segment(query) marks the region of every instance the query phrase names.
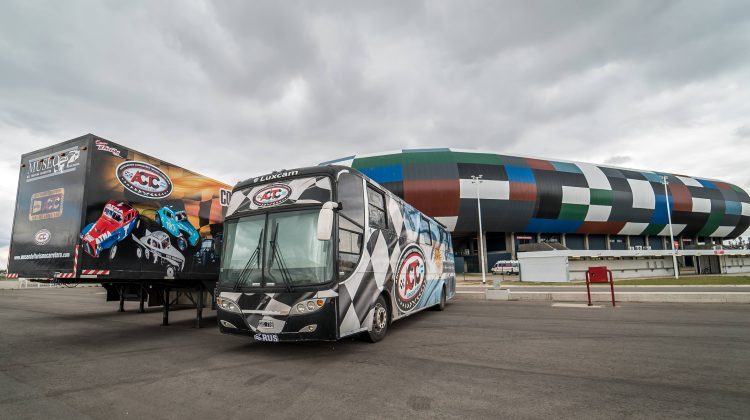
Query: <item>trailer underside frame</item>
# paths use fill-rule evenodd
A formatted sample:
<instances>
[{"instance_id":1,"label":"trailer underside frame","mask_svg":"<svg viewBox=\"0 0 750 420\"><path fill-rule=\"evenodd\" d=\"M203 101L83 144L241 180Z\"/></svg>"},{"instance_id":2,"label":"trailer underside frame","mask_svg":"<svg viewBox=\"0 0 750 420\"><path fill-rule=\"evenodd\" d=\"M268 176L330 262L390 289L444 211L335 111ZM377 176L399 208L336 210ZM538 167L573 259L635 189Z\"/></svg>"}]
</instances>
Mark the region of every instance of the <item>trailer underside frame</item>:
<instances>
[{"instance_id":1,"label":"trailer underside frame","mask_svg":"<svg viewBox=\"0 0 750 420\"><path fill-rule=\"evenodd\" d=\"M100 282L107 292L107 301L119 301L118 312L124 312L126 300L139 302L138 313L145 313L146 303L150 306L162 306L162 326L169 326L169 312L175 309L195 308L195 328L200 328L203 317L203 310L206 305L205 298L206 291L210 294L211 298L210 308L215 309L215 301L214 290L215 282L198 280L194 281L177 283L160 280L147 280L133 281L129 280L120 282L116 281L106 282ZM181 303L186 298L190 304ZM74 282L64 282L69 285Z\"/></svg>"}]
</instances>

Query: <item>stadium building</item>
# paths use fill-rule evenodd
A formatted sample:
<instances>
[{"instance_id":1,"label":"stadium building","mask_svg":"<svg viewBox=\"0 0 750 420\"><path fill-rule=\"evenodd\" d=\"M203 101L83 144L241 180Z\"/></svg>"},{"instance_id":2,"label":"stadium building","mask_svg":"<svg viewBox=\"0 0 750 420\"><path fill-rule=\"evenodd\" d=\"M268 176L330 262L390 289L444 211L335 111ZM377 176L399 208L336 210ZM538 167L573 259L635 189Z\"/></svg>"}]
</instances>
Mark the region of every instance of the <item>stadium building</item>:
<instances>
[{"instance_id":1,"label":"stadium building","mask_svg":"<svg viewBox=\"0 0 750 420\"><path fill-rule=\"evenodd\" d=\"M721 181L689 176L557 160L550 160L444 148L408 150L352 156L325 163L349 165L364 173L424 212L442 222L453 234L458 268L478 272L478 195L481 202L482 223L489 266L496 260L517 258L519 251L568 250L568 254L622 256L631 251L661 255L670 249L667 204L670 208L675 239L681 250L711 249L725 239L736 238L750 227L750 195L740 187ZM683 256L679 263L684 266L696 267L691 256ZM481 183L473 183L472 176L481 176ZM665 195L664 176L667 180L668 195Z\"/></svg>"}]
</instances>

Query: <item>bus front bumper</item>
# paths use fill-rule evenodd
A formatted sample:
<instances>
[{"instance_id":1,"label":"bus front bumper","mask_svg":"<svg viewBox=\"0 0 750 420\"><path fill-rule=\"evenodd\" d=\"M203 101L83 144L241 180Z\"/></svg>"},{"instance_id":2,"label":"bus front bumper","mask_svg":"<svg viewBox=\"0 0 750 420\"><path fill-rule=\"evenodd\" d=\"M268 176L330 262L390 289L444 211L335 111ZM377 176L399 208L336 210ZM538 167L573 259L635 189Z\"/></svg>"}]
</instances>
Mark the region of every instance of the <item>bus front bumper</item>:
<instances>
[{"instance_id":1,"label":"bus front bumper","mask_svg":"<svg viewBox=\"0 0 750 420\"><path fill-rule=\"evenodd\" d=\"M253 314L240 314L224 310L220 308L216 311L220 332L229 334L253 337L256 341L275 342L322 341L337 341L337 327L335 307L332 301L318 311L309 314L285 316L261 316Z\"/></svg>"}]
</instances>

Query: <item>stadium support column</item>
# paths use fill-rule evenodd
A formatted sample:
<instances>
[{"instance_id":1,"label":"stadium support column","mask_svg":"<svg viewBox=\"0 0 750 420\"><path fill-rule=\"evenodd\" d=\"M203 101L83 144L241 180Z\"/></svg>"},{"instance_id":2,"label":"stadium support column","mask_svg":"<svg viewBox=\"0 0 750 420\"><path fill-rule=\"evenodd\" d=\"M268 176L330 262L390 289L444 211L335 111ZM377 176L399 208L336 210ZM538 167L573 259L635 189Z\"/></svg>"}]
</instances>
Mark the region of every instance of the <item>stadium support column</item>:
<instances>
[{"instance_id":1,"label":"stadium support column","mask_svg":"<svg viewBox=\"0 0 750 420\"><path fill-rule=\"evenodd\" d=\"M672 248L672 253L673 267L675 279L679 279L679 268L677 263L677 259L676 250L674 243L674 236L672 223L671 218L671 211L669 203L669 194L667 186L668 184L668 176L662 176L662 181L664 185L666 209L667 213L668 221L670 236L670 240Z\"/></svg>"},{"instance_id":2,"label":"stadium support column","mask_svg":"<svg viewBox=\"0 0 750 420\"><path fill-rule=\"evenodd\" d=\"M472 181L476 186L476 189L478 210L479 230L478 232L479 236L478 240L480 249L479 248L480 254L478 259L481 268L482 278L482 284L486 284L486 264L484 256L485 252L485 249L483 237L482 219L481 212L481 203L480 199L479 186L482 182L482 175L475 176L471 175Z\"/></svg>"},{"instance_id":3,"label":"stadium support column","mask_svg":"<svg viewBox=\"0 0 750 420\"><path fill-rule=\"evenodd\" d=\"M505 242L506 246L505 249L509 251L512 259L516 259L517 258L516 254L515 243L515 232L510 232L512 233L506 233L505 236Z\"/></svg>"}]
</instances>

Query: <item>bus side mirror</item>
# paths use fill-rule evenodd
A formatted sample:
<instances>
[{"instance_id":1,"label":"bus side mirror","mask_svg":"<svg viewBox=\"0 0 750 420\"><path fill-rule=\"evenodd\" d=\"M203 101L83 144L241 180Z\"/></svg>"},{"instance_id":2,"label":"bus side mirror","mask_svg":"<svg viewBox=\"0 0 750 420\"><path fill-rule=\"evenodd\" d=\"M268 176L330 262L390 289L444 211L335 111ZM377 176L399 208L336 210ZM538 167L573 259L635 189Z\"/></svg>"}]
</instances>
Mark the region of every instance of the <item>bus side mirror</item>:
<instances>
[{"instance_id":1,"label":"bus side mirror","mask_svg":"<svg viewBox=\"0 0 750 420\"><path fill-rule=\"evenodd\" d=\"M317 239L321 241L327 241L331 239L332 234L333 222L333 218L334 214L333 209L338 208L338 204L334 202L330 201L323 204L319 214L317 228Z\"/></svg>"}]
</instances>

